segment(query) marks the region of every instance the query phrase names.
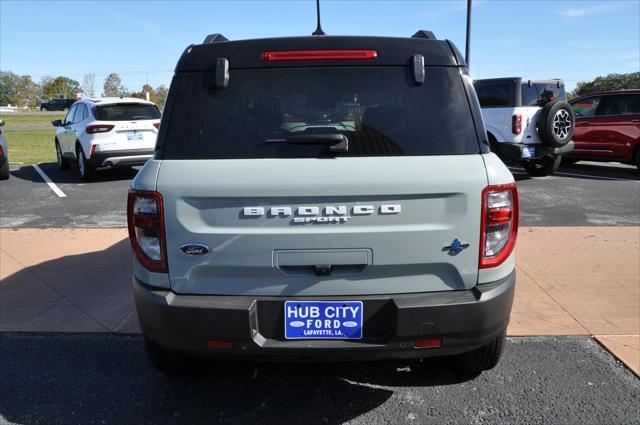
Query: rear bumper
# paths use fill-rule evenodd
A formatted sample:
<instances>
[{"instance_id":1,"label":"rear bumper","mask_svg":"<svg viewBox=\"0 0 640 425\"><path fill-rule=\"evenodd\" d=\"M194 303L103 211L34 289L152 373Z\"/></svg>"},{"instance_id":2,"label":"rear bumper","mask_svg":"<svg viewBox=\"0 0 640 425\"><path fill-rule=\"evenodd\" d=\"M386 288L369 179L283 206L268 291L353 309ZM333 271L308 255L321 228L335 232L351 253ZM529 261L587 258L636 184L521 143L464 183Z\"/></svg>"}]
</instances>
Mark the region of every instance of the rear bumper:
<instances>
[{"instance_id":1,"label":"rear bumper","mask_svg":"<svg viewBox=\"0 0 640 425\"><path fill-rule=\"evenodd\" d=\"M506 163L515 163L525 159L537 159L542 158L548 155L564 155L568 154L574 150L575 144L573 141L569 141L566 145L560 148L551 147L541 143L528 144L520 143L502 143L499 145L500 149L500 158ZM536 153L532 156L528 156L525 152L525 148L534 148Z\"/></svg>"},{"instance_id":2,"label":"rear bumper","mask_svg":"<svg viewBox=\"0 0 640 425\"><path fill-rule=\"evenodd\" d=\"M140 165L144 164L148 160L152 158L154 153L154 148L149 149L139 150L120 150L97 152L93 153L87 160L89 164L95 167L114 167Z\"/></svg>"},{"instance_id":3,"label":"rear bumper","mask_svg":"<svg viewBox=\"0 0 640 425\"><path fill-rule=\"evenodd\" d=\"M514 294L515 276L514 270L508 277L494 283L481 285L466 291L348 297L268 297L179 295L165 289L152 288L142 284L134 276L133 287L136 307L142 331L158 344L167 348L205 355L239 357L268 360L373 360L389 358L416 358L455 354L472 350L488 343L505 330L508 324ZM364 307L363 340L284 340L284 300L362 300ZM415 339L442 338L442 347L421 349L414 348ZM205 345L207 340L233 342L230 349L208 350Z\"/></svg>"}]
</instances>

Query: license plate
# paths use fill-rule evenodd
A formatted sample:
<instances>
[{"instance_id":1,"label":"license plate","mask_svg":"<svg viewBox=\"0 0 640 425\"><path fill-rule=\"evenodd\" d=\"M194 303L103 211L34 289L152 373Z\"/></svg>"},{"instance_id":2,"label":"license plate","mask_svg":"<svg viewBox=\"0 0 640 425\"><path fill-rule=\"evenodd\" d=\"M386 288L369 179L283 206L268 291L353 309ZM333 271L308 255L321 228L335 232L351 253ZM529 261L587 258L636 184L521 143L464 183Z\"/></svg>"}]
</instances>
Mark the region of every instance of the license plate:
<instances>
[{"instance_id":1,"label":"license plate","mask_svg":"<svg viewBox=\"0 0 640 425\"><path fill-rule=\"evenodd\" d=\"M535 157L536 153L535 151L535 147L523 147L522 150L522 158L531 158Z\"/></svg>"},{"instance_id":2,"label":"license plate","mask_svg":"<svg viewBox=\"0 0 640 425\"><path fill-rule=\"evenodd\" d=\"M363 303L358 301L285 301L285 339L361 339L363 324Z\"/></svg>"},{"instance_id":3,"label":"license plate","mask_svg":"<svg viewBox=\"0 0 640 425\"><path fill-rule=\"evenodd\" d=\"M130 142L131 141L143 140L143 133L139 132L128 132L127 134L127 138Z\"/></svg>"}]
</instances>

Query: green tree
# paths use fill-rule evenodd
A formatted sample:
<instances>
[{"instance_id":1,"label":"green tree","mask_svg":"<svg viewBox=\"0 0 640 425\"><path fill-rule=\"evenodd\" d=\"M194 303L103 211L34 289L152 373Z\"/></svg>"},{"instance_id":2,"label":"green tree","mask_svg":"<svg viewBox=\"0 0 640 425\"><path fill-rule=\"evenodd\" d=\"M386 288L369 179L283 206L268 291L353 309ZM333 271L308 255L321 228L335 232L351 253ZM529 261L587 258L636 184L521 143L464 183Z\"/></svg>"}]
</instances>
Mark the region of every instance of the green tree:
<instances>
[{"instance_id":1,"label":"green tree","mask_svg":"<svg viewBox=\"0 0 640 425\"><path fill-rule=\"evenodd\" d=\"M14 105L17 104L17 89L18 81L19 77L11 72L2 71L0 74L0 105L5 105L10 104Z\"/></svg>"},{"instance_id":2,"label":"green tree","mask_svg":"<svg viewBox=\"0 0 640 425\"><path fill-rule=\"evenodd\" d=\"M117 73L110 73L106 78L103 87L104 92L104 96L114 97L118 97L123 96L127 92L122 83L121 79Z\"/></svg>"},{"instance_id":3,"label":"green tree","mask_svg":"<svg viewBox=\"0 0 640 425\"><path fill-rule=\"evenodd\" d=\"M153 100L156 105L163 111L164 107L168 93L169 89L164 85L161 85L155 89L155 99Z\"/></svg>"},{"instance_id":4,"label":"green tree","mask_svg":"<svg viewBox=\"0 0 640 425\"><path fill-rule=\"evenodd\" d=\"M572 92L570 97L575 97L585 95L593 92L600 91L631 89L640 89L640 72L633 72L635 73L621 74L610 74L606 76L600 76L590 82L579 82L575 90Z\"/></svg>"},{"instance_id":5,"label":"green tree","mask_svg":"<svg viewBox=\"0 0 640 425\"><path fill-rule=\"evenodd\" d=\"M55 78L44 77L41 84L44 97L48 99L55 98L74 98L79 90L80 86L79 82L64 76L59 76Z\"/></svg>"}]
</instances>

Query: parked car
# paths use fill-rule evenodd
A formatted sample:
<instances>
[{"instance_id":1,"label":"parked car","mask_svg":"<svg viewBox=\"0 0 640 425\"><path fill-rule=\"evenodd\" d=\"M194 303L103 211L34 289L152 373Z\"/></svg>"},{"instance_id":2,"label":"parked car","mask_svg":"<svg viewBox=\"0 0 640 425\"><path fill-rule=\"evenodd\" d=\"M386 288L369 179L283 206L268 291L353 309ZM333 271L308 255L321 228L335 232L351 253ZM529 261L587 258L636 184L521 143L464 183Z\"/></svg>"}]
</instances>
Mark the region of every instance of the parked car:
<instances>
[{"instance_id":1,"label":"parked car","mask_svg":"<svg viewBox=\"0 0 640 425\"><path fill-rule=\"evenodd\" d=\"M573 99L571 103L576 115L576 126L574 134L575 148L566 160L571 163L582 159L600 161L616 161L636 165L640 172L640 90L625 90L623 91L610 91L595 93Z\"/></svg>"},{"instance_id":2,"label":"parked car","mask_svg":"<svg viewBox=\"0 0 640 425\"><path fill-rule=\"evenodd\" d=\"M10 175L8 155L6 142L3 134L2 133L2 128L4 125L4 121L0 119L0 180L5 180L9 179Z\"/></svg>"},{"instance_id":3,"label":"parked car","mask_svg":"<svg viewBox=\"0 0 640 425\"><path fill-rule=\"evenodd\" d=\"M66 111L75 103L77 99L65 99L62 98L58 99L54 99L48 102L40 103L40 111Z\"/></svg>"},{"instance_id":4,"label":"parked car","mask_svg":"<svg viewBox=\"0 0 640 425\"><path fill-rule=\"evenodd\" d=\"M278 360L416 358L451 355L460 369L473 373L492 368L501 357L515 286L514 246L518 227L518 195L513 176L496 155L490 153L479 105L463 58L451 42L436 39L430 31L420 31L411 38L317 36L230 41L219 35L208 36L203 44L189 46L179 60L169 93L154 158L148 161L132 182L128 203L128 227L134 258L133 284L135 301L149 359L159 370L175 372L192 366L191 356L269 358Z\"/></svg>"},{"instance_id":5,"label":"parked car","mask_svg":"<svg viewBox=\"0 0 640 425\"><path fill-rule=\"evenodd\" d=\"M476 80L474 84L482 110L483 119L487 130L492 150L507 164L520 164L532 176L546 176L556 171L560 164L562 156L572 151L574 146L572 139L574 128L574 117L572 109L566 101L564 84L562 80L530 80L519 77L508 78L486 79Z\"/></svg>"},{"instance_id":6,"label":"parked car","mask_svg":"<svg viewBox=\"0 0 640 425\"><path fill-rule=\"evenodd\" d=\"M62 120L56 120L51 123L56 127L55 142L58 166L62 169L68 169L71 162L77 162L80 175L83 180L90 180L94 175L96 169L102 167L111 168L144 164L153 154L161 115L155 104L136 98L103 98L101 99L84 99L75 103Z\"/></svg>"}]
</instances>

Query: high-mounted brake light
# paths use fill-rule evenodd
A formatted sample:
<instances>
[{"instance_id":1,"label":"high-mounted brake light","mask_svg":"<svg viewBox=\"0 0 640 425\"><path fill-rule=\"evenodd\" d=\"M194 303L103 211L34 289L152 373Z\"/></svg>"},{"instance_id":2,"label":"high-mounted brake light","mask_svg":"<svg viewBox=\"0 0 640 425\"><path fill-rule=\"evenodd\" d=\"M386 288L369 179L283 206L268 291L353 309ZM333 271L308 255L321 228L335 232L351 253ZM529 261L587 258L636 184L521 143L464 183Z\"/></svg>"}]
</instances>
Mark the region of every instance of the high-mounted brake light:
<instances>
[{"instance_id":1,"label":"high-mounted brake light","mask_svg":"<svg viewBox=\"0 0 640 425\"><path fill-rule=\"evenodd\" d=\"M377 58L377 50L305 50L303 51L281 51L263 52L261 56L264 61L271 62L298 61L314 61L337 60L369 60Z\"/></svg>"},{"instance_id":2,"label":"high-mounted brake light","mask_svg":"<svg viewBox=\"0 0 640 425\"><path fill-rule=\"evenodd\" d=\"M515 182L510 184L486 186L482 193L482 202L480 248L479 268L486 268L495 267L503 263L512 252L515 246L519 222L519 204L517 188Z\"/></svg>"},{"instance_id":3,"label":"high-mounted brake light","mask_svg":"<svg viewBox=\"0 0 640 425\"><path fill-rule=\"evenodd\" d=\"M127 213L129 236L132 248L139 262L147 269L153 272L164 273L168 272L166 252L166 243L164 230L163 199L160 193L152 191L144 191L130 190L128 197Z\"/></svg>"},{"instance_id":4,"label":"high-mounted brake light","mask_svg":"<svg viewBox=\"0 0 640 425\"><path fill-rule=\"evenodd\" d=\"M102 124L98 124L94 125L90 125L86 127L86 133L88 134L103 133L111 131L114 127L114 125Z\"/></svg>"},{"instance_id":5,"label":"high-mounted brake light","mask_svg":"<svg viewBox=\"0 0 640 425\"><path fill-rule=\"evenodd\" d=\"M522 115L518 114L516 114L512 116L512 132L517 135L521 134L522 128Z\"/></svg>"}]
</instances>

